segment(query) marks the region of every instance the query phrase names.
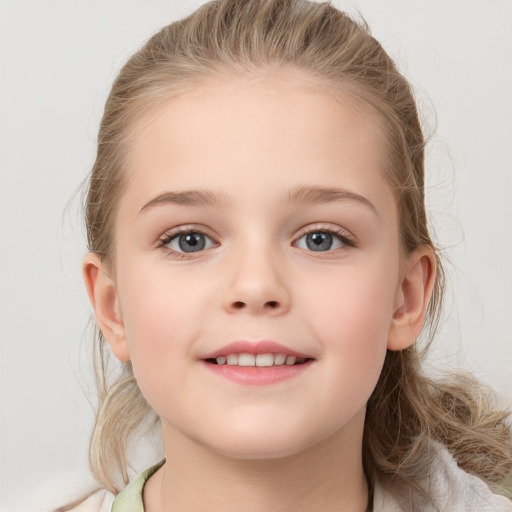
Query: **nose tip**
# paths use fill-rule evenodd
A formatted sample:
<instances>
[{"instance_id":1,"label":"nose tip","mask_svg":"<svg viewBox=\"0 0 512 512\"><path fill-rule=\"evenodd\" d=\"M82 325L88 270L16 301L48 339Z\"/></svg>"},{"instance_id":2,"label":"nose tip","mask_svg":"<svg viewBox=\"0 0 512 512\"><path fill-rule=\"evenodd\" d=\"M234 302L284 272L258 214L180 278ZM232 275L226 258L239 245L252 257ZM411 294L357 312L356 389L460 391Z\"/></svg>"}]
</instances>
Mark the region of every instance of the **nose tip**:
<instances>
[{"instance_id":1,"label":"nose tip","mask_svg":"<svg viewBox=\"0 0 512 512\"><path fill-rule=\"evenodd\" d=\"M289 263L283 255L283 251L276 249L275 240L269 238L266 229L261 236L261 229L256 229L248 232L231 246L227 257L222 261L225 266L219 276L222 275L222 286L221 303L224 310L231 314L243 314L276 316L284 314L289 310L291 301L290 285L293 280L292 274L289 270Z\"/></svg>"},{"instance_id":2,"label":"nose tip","mask_svg":"<svg viewBox=\"0 0 512 512\"><path fill-rule=\"evenodd\" d=\"M237 271L233 273L225 286L222 301L224 309L232 314L237 313L247 313L255 315L263 314L272 315L280 315L288 311L290 304L290 294L288 289L282 281L283 277L272 271L259 269L257 272L253 267L248 271Z\"/></svg>"}]
</instances>

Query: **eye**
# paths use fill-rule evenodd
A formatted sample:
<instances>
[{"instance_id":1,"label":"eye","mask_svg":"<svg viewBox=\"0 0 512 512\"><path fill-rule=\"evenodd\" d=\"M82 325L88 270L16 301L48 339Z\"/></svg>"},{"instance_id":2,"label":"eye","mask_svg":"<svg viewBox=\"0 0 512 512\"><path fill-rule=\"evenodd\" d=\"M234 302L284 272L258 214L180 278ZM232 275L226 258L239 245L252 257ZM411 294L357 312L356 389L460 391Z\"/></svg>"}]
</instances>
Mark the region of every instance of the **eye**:
<instances>
[{"instance_id":1,"label":"eye","mask_svg":"<svg viewBox=\"0 0 512 512\"><path fill-rule=\"evenodd\" d=\"M339 232L328 230L314 230L316 231L311 231L305 234L297 240L296 245L297 247L317 252L322 252L335 250L347 245L353 246L353 243L343 234Z\"/></svg>"},{"instance_id":2,"label":"eye","mask_svg":"<svg viewBox=\"0 0 512 512\"><path fill-rule=\"evenodd\" d=\"M172 233L165 236L161 241L161 245L175 252L182 253L191 253L198 252L216 245L212 239L203 233L195 231L188 231L184 232Z\"/></svg>"}]
</instances>

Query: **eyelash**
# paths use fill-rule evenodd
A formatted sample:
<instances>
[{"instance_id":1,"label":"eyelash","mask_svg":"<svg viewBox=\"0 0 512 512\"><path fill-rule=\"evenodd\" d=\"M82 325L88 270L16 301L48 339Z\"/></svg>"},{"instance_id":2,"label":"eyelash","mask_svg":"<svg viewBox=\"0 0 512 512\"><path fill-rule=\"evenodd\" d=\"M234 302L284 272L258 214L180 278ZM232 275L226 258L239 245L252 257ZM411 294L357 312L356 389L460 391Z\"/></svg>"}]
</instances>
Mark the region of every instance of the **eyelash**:
<instances>
[{"instance_id":1,"label":"eyelash","mask_svg":"<svg viewBox=\"0 0 512 512\"><path fill-rule=\"evenodd\" d=\"M309 228L305 231L300 234L295 243L309 234L316 233L327 233L333 235L333 237L338 238L342 243L344 247L328 251L322 251L319 253L327 253L337 252L346 248L346 247L350 247L354 248L357 247L355 238L346 231L338 227L331 227L327 228L323 226L316 226L312 228Z\"/></svg>"},{"instance_id":2,"label":"eyelash","mask_svg":"<svg viewBox=\"0 0 512 512\"><path fill-rule=\"evenodd\" d=\"M184 259L195 252L187 253L173 250L168 247L169 243L179 236L189 234L200 234L205 236L212 240L213 238L199 228L183 228L179 227L164 235L158 240L157 248L161 249L169 256L179 259ZM327 254L345 249L348 247L357 247L356 240L344 230L335 227L329 228L319 226L314 227L302 232L296 239L294 244L309 234L316 233L325 233L330 234L341 241L343 245L341 248L325 251L318 251L319 254ZM202 250L196 252L202 252Z\"/></svg>"},{"instance_id":3,"label":"eyelash","mask_svg":"<svg viewBox=\"0 0 512 512\"><path fill-rule=\"evenodd\" d=\"M176 251L166 246L172 241L179 236L183 235L192 234L201 234L213 240L214 239L210 236L203 230L199 228L190 227L186 228L178 227L170 232L163 235L158 241L157 247L163 250L166 255L171 256L178 259L182 259L187 258L190 254L194 254L193 252L189 253Z\"/></svg>"}]
</instances>

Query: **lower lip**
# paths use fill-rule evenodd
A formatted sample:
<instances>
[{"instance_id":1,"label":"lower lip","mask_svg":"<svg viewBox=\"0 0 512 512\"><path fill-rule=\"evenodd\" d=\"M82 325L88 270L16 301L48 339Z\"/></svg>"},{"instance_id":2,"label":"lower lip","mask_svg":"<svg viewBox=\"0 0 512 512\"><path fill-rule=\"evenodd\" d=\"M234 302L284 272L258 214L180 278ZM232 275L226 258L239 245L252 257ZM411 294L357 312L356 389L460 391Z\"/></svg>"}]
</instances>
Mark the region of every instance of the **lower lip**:
<instances>
[{"instance_id":1,"label":"lower lip","mask_svg":"<svg viewBox=\"0 0 512 512\"><path fill-rule=\"evenodd\" d=\"M283 381L297 376L301 374L309 368L314 360L309 360L302 364L287 366L288 365L265 367L260 367L252 366L248 367L227 365L218 365L202 361L203 364L211 371L220 376L237 383L249 385L267 385Z\"/></svg>"}]
</instances>

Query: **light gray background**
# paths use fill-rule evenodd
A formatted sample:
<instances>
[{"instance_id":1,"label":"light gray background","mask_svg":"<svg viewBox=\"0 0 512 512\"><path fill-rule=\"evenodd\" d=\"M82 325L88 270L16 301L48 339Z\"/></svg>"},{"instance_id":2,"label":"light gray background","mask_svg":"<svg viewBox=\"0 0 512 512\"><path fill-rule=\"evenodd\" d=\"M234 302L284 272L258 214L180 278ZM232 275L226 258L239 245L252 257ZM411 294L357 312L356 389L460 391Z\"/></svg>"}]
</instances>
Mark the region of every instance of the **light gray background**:
<instances>
[{"instance_id":1,"label":"light gray background","mask_svg":"<svg viewBox=\"0 0 512 512\"><path fill-rule=\"evenodd\" d=\"M189 12L201 2L168 0L0 0L0 501L0 507L10 511L38 506L52 493L61 497L81 488L86 464L86 449L92 421L89 352L90 337L84 333L90 310L81 280L80 263L86 247L80 221L80 200L72 196L93 162L96 131L109 86L122 63L154 30ZM434 133L428 153L428 203L438 238L452 264L449 268L451 283L445 327L429 362L436 369L460 365L473 370L485 381L497 388L508 404L512 403L512 30L512 2L504 0L366 0L357 3L339 1L334 4L353 12L359 8L378 38L413 82L428 130Z\"/></svg>"}]
</instances>

